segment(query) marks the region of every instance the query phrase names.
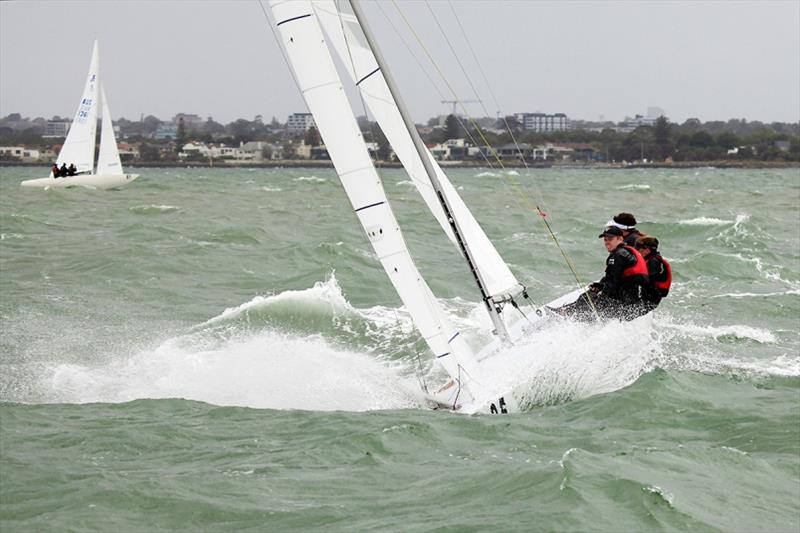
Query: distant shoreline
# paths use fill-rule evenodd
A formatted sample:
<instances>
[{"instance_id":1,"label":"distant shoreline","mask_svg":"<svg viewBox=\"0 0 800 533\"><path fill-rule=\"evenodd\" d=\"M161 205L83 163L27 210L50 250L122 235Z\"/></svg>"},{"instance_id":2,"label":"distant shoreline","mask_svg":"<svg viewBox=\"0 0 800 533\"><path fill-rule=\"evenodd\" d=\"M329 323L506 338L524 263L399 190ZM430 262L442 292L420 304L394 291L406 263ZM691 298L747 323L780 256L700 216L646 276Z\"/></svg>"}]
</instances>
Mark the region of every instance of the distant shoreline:
<instances>
[{"instance_id":1,"label":"distant shoreline","mask_svg":"<svg viewBox=\"0 0 800 533\"><path fill-rule=\"evenodd\" d=\"M784 168L800 168L800 162L768 161L735 161L722 160L718 161L702 161L662 163L597 163L581 164L573 162L567 163L528 163L527 168L555 168L597 170L602 169L629 169L652 168L682 169L703 168L734 168L761 169ZM216 162L212 165L193 162L138 162L134 164L125 164L125 168L215 168L224 169L247 168L334 168L330 160L277 160L273 161L233 163L229 162ZM485 162L441 161L440 165L444 168L490 168ZM49 164L8 161L0 161L0 167L40 167L50 169ZM403 168L399 162L376 162L376 168ZM503 161L505 168L526 168L526 166L517 161Z\"/></svg>"}]
</instances>

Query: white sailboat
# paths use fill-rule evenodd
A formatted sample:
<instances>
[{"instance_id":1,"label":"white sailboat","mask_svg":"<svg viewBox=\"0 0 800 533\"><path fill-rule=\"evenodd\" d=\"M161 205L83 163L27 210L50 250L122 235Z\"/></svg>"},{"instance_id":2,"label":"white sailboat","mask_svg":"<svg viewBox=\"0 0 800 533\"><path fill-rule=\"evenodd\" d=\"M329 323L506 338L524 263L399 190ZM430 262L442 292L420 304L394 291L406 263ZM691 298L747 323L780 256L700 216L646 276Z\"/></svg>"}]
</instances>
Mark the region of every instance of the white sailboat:
<instances>
[{"instance_id":1,"label":"white sailboat","mask_svg":"<svg viewBox=\"0 0 800 533\"><path fill-rule=\"evenodd\" d=\"M99 54L97 41L95 40L88 74L83 93L74 119L56 162L57 166L74 164L77 169L77 175L57 178L51 173L49 177L22 181L21 187L58 188L81 186L102 189L118 188L136 179L140 175L124 173L121 163L107 100L99 76ZM102 119L100 149L96 167L94 163L98 110L102 97Z\"/></svg>"},{"instance_id":2,"label":"white sailboat","mask_svg":"<svg viewBox=\"0 0 800 533\"><path fill-rule=\"evenodd\" d=\"M270 0L270 7L296 81L314 118L339 177L373 248L420 332L450 378L441 388L429 392L429 398L436 406L472 412L478 411L503 412L514 407L512 398L493 390L482 378L482 362L522 335L523 323L505 315L505 306L527 296L525 288L514 276L419 137L355 0L351 0L352 14L342 12L333 0ZM334 65L331 49L337 54L430 210L467 262L493 324L497 340L476 355L452 326L414 264L388 202ZM547 304L556 307L575 300L581 293L580 289Z\"/></svg>"}]
</instances>

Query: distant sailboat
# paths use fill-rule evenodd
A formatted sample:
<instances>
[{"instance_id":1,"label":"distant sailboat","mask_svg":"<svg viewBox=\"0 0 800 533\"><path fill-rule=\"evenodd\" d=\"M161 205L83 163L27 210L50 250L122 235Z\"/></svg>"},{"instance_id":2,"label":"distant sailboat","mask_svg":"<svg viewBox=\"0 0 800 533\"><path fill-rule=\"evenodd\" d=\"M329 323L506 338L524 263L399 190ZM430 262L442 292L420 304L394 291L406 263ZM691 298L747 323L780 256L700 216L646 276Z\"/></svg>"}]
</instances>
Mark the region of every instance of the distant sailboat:
<instances>
[{"instance_id":1,"label":"distant sailboat","mask_svg":"<svg viewBox=\"0 0 800 533\"><path fill-rule=\"evenodd\" d=\"M48 177L23 181L20 186L44 188L54 187L58 188L81 186L102 189L118 188L138 178L139 174L125 174L122 168L105 91L100 82L99 73L99 59L98 44L95 40L87 79L78 109L56 163L59 167L63 164L69 165L74 164L77 169L76 175L56 178L52 174ZM99 157L95 168L94 161L98 112L101 95L102 97L102 121Z\"/></svg>"}]
</instances>

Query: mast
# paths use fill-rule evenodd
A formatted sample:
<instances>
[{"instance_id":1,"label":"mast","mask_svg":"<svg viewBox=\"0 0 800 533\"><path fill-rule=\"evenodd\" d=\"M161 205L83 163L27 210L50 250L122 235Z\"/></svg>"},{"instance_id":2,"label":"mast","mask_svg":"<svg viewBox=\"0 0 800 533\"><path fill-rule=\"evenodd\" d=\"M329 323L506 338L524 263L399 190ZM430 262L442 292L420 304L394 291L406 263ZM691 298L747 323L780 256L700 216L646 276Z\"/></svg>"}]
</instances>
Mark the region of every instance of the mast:
<instances>
[{"instance_id":1,"label":"mast","mask_svg":"<svg viewBox=\"0 0 800 533\"><path fill-rule=\"evenodd\" d=\"M352 8L389 89L397 105L398 109L429 179L435 191L456 239L459 248L462 252L481 294L482 300L486 306L495 329L494 333L505 341L511 341L506 327L499 315L499 310L486 289L486 285L479 271L476 267L474 257L462 235L458 222L453 215L453 211L448 201L428 155L427 150L401 97L400 93L379 49L361 8L359 0L349 0Z\"/></svg>"}]
</instances>

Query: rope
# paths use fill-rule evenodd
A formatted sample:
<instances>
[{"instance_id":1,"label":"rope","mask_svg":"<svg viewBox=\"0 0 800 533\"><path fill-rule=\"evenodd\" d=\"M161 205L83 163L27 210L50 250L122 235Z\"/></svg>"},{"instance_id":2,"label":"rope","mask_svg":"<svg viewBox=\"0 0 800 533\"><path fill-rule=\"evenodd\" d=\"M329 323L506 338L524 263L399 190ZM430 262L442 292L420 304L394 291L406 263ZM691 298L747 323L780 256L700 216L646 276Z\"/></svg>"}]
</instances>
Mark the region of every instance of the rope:
<instances>
[{"instance_id":1,"label":"rope","mask_svg":"<svg viewBox=\"0 0 800 533\"><path fill-rule=\"evenodd\" d=\"M543 223L549 235L562 256L566 264L576 280L578 288L582 288L586 285L582 280L573 262L566 251L561 245L547 218L547 214L543 211L538 203L532 200L526 192L516 180L512 179L496 150L490 148L491 154L500 168L504 171L502 173L514 191L526 204L530 212L536 212ZM396 0L392 0L393 5L417 42L424 52L455 100L486 146L491 146L481 128L467 110L451 84L399 6ZM504 120L526 170L529 168L519 145L505 118ZM587 298L595 314L599 316L591 297L587 293ZM442 29L434 13L434 18L444 34ZM452 46L445 34L446 39L452 50ZM427 5L429 10L433 13L428 3ZM474 87L470 80L470 86Z\"/></svg>"}]
</instances>

